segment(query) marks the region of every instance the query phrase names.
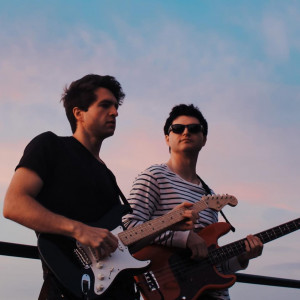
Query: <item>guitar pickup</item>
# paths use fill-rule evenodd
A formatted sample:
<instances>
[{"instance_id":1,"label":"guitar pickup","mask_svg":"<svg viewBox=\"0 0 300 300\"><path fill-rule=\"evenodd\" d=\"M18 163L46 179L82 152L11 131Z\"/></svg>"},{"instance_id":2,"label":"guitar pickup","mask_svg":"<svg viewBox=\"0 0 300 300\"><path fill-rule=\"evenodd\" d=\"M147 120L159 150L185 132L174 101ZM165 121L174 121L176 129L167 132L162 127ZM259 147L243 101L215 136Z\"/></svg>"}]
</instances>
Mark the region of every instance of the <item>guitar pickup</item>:
<instances>
[{"instance_id":1,"label":"guitar pickup","mask_svg":"<svg viewBox=\"0 0 300 300\"><path fill-rule=\"evenodd\" d=\"M152 292L159 289L159 285L157 281L153 272L151 271L149 272L147 272L143 274L146 280L149 290Z\"/></svg>"},{"instance_id":2,"label":"guitar pickup","mask_svg":"<svg viewBox=\"0 0 300 300\"><path fill-rule=\"evenodd\" d=\"M92 263L88 256L82 247L81 248L79 244L78 243L77 248L76 248L73 250L75 255L76 255L78 259L81 263L85 269L89 268L91 263Z\"/></svg>"}]
</instances>

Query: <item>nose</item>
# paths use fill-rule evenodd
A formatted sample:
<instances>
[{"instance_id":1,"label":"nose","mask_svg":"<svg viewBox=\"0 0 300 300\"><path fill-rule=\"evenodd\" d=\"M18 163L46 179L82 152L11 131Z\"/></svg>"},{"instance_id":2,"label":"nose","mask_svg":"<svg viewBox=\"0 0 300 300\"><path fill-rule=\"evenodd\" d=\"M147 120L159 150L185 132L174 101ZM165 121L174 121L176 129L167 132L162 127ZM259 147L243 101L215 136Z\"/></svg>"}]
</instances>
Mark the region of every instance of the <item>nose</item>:
<instances>
[{"instance_id":1,"label":"nose","mask_svg":"<svg viewBox=\"0 0 300 300\"><path fill-rule=\"evenodd\" d=\"M118 109L113 105L110 111L110 115L112 115L116 117L118 116Z\"/></svg>"},{"instance_id":2,"label":"nose","mask_svg":"<svg viewBox=\"0 0 300 300\"><path fill-rule=\"evenodd\" d=\"M185 127L183 133L181 134L185 135L189 135L190 134L187 127Z\"/></svg>"}]
</instances>

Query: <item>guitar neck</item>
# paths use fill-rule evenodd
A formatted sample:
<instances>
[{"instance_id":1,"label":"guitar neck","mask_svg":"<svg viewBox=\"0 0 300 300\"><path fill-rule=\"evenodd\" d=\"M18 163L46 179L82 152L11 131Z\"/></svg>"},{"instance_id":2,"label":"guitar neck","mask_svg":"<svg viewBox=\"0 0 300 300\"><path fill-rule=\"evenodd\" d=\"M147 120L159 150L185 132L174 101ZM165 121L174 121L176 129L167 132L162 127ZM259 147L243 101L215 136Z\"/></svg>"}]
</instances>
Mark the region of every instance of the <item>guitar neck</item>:
<instances>
[{"instance_id":1,"label":"guitar neck","mask_svg":"<svg viewBox=\"0 0 300 300\"><path fill-rule=\"evenodd\" d=\"M241 240L234 242L213 250L209 254L208 259L210 263L214 265L222 262L228 259L238 255L245 251L245 239L241 239ZM261 232L254 235L259 237L263 244L267 243L278 238L288 234L297 230L300 228L300 218L294 220L272 228Z\"/></svg>"},{"instance_id":2,"label":"guitar neck","mask_svg":"<svg viewBox=\"0 0 300 300\"><path fill-rule=\"evenodd\" d=\"M118 234L118 236L125 246L131 245L147 237L158 234L158 233L166 230L175 224L183 220L184 220L183 214L187 208L180 208L172 211L164 215L151 220L132 228L128 229L125 231ZM192 206L192 210L197 213L207 208L208 206L204 200L200 200L200 201L196 203Z\"/></svg>"}]
</instances>

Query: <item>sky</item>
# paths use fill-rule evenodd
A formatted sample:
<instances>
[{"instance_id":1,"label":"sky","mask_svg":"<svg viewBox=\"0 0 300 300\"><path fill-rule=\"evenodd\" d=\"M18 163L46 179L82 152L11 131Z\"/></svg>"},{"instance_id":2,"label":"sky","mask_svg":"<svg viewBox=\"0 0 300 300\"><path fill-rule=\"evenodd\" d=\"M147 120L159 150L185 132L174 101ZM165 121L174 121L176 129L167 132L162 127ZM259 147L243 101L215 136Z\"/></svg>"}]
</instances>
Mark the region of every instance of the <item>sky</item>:
<instances>
[{"instance_id":1,"label":"sky","mask_svg":"<svg viewBox=\"0 0 300 300\"><path fill-rule=\"evenodd\" d=\"M104 0L74 1L0 0L0 241L36 245L36 237L32 231L3 218L2 213L3 200L12 175L27 143L40 132L51 131L63 136L72 135L60 99L65 86L89 73L115 76L122 84L126 97L119 111L115 135L104 142L101 151L101 157L116 175L120 187L127 196L134 178L151 164L167 162L169 155L162 129L172 107L180 103L195 104L203 113L209 124L207 145L201 151L197 165L197 172L217 194L227 193L236 196L240 203L235 208L225 207L224 212L236 228L236 233L229 233L218 240L220 246L295 219L300 215L299 196L297 192L300 176L300 117L300 1L233 1L167 0L138 1ZM265 245L263 255L251 262L245 273L300 280L299 232L295 232ZM42 280L40 262L36 260L0 256L0 299L37 299ZM233 299L299 299L300 290L237 283L229 290Z\"/></svg>"}]
</instances>

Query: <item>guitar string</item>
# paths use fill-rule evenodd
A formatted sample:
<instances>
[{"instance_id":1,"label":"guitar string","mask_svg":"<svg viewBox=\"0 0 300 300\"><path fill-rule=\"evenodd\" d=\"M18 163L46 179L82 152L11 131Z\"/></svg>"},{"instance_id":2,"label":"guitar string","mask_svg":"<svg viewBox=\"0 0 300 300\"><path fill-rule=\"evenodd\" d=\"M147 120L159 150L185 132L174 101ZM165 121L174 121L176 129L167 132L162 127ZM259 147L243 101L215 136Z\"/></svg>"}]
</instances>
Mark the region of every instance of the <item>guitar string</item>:
<instances>
[{"instance_id":1,"label":"guitar string","mask_svg":"<svg viewBox=\"0 0 300 300\"><path fill-rule=\"evenodd\" d=\"M166 218L167 215L162 216L142 224L137 227L133 227L126 230L118 234L119 238L120 238L124 245L129 245L141 239L140 234L147 235L155 233L161 230L169 227L185 219L182 216L186 209L181 207L181 209L177 209L172 212L169 217L169 221L172 220L170 225L166 226L165 221L160 220ZM204 200L200 200L200 201L194 204L192 209L196 208L198 212L207 208L207 204Z\"/></svg>"},{"instance_id":2,"label":"guitar string","mask_svg":"<svg viewBox=\"0 0 300 300\"><path fill-rule=\"evenodd\" d=\"M170 273L170 267L165 267L155 270L155 277L158 278L160 283L169 282L166 280L172 279L172 273L176 277L176 275L184 273L185 276L190 275L194 273L199 272L199 270L207 268L208 265L212 266L218 263L220 259L223 261L229 258L241 253L241 250L245 249L244 243L245 239L230 244L231 248L237 248L235 249L227 249L228 245L215 249L211 251L208 258L204 259L199 262L192 261L186 258L172 265L171 270L174 272ZM274 231L276 238L281 236L287 234L298 229L298 227L295 223L295 221L291 221L291 222L281 225L266 231L260 233L261 237L267 239L265 240L270 240L268 231ZM214 255L218 262L211 261L211 260ZM217 253L221 251L221 255ZM223 251L227 252L228 256ZM284 230L290 231L288 233Z\"/></svg>"},{"instance_id":3,"label":"guitar string","mask_svg":"<svg viewBox=\"0 0 300 300\"><path fill-rule=\"evenodd\" d=\"M192 275L195 273L197 273L202 270L207 268L208 264L209 265L213 266L214 264L213 263L209 263L208 260L202 260L200 263L202 263L199 267L199 263L186 264L189 261L187 260L182 262L185 263L183 265L181 262L177 263L177 266L180 266L180 269L172 267L172 269L173 273L169 272L169 267L165 268L168 273L166 272L165 271L166 274L163 273L164 270L162 268L162 272L158 273L155 269L156 274L155 274L160 283L162 284L172 279L172 273L175 277L179 274L181 274L180 278L184 272L185 277ZM185 266L183 269L182 265Z\"/></svg>"},{"instance_id":4,"label":"guitar string","mask_svg":"<svg viewBox=\"0 0 300 300\"><path fill-rule=\"evenodd\" d=\"M190 275L194 273L194 272L198 272L205 269L210 266L211 266L212 268L213 264L210 257L207 258L202 260L198 262L187 258L183 258L174 263L171 268L172 272L170 272L170 268L169 266L163 267L159 269L153 270L155 272L155 276L159 281L159 283L163 284L172 280L173 280L174 275L176 277L183 277L179 275L185 274L183 275L185 276ZM214 249L217 250L219 249ZM210 251L213 252L215 251Z\"/></svg>"},{"instance_id":5,"label":"guitar string","mask_svg":"<svg viewBox=\"0 0 300 300\"><path fill-rule=\"evenodd\" d=\"M174 277L181 278L187 280L194 274L198 274L209 267L214 267L215 263L211 261L212 256L224 258L222 255L218 255L219 248L212 250L209 257L200 261L193 261L187 258L179 260L176 263L172 264L172 267L167 266L153 271L155 272L155 277L161 285L174 280ZM240 253L241 247L236 246L237 250L238 250L236 254ZM146 283L146 280L141 282ZM173 272L170 272L170 268L171 270Z\"/></svg>"},{"instance_id":6,"label":"guitar string","mask_svg":"<svg viewBox=\"0 0 300 300\"><path fill-rule=\"evenodd\" d=\"M216 194L218 195L210 195L202 196L200 200L192 205L194 210L195 208L197 213L209 207L218 211L227 204L234 205L235 201L235 197L228 195L222 195ZM158 231L152 225L152 231L148 229L150 225L151 227L151 223L155 223L162 225L161 229L166 228L164 224L160 224L161 219L165 217L165 215L152 220L150 224L149 222L139 225L138 232L133 228L130 228L125 231L120 233L119 236L122 240L124 237L124 244L129 245L137 241L137 237L139 240L138 234L145 233L144 229L145 230L149 230L147 231L153 233ZM177 217L183 215L181 214L185 211L185 208L175 210L171 213L176 215L176 212L178 211L181 213L177 213ZM213 202L211 201L216 201L219 200L219 202L214 203L215 207L211 207ZM176 223L174 219L173 222L170 226L171 226L178 222L179 220ZM210 207L206 202L207 199L210 203ZM218 207L216 207L217 203ZM129 239L128 234L130 237Z\"/></svg>"}]
</instances>

